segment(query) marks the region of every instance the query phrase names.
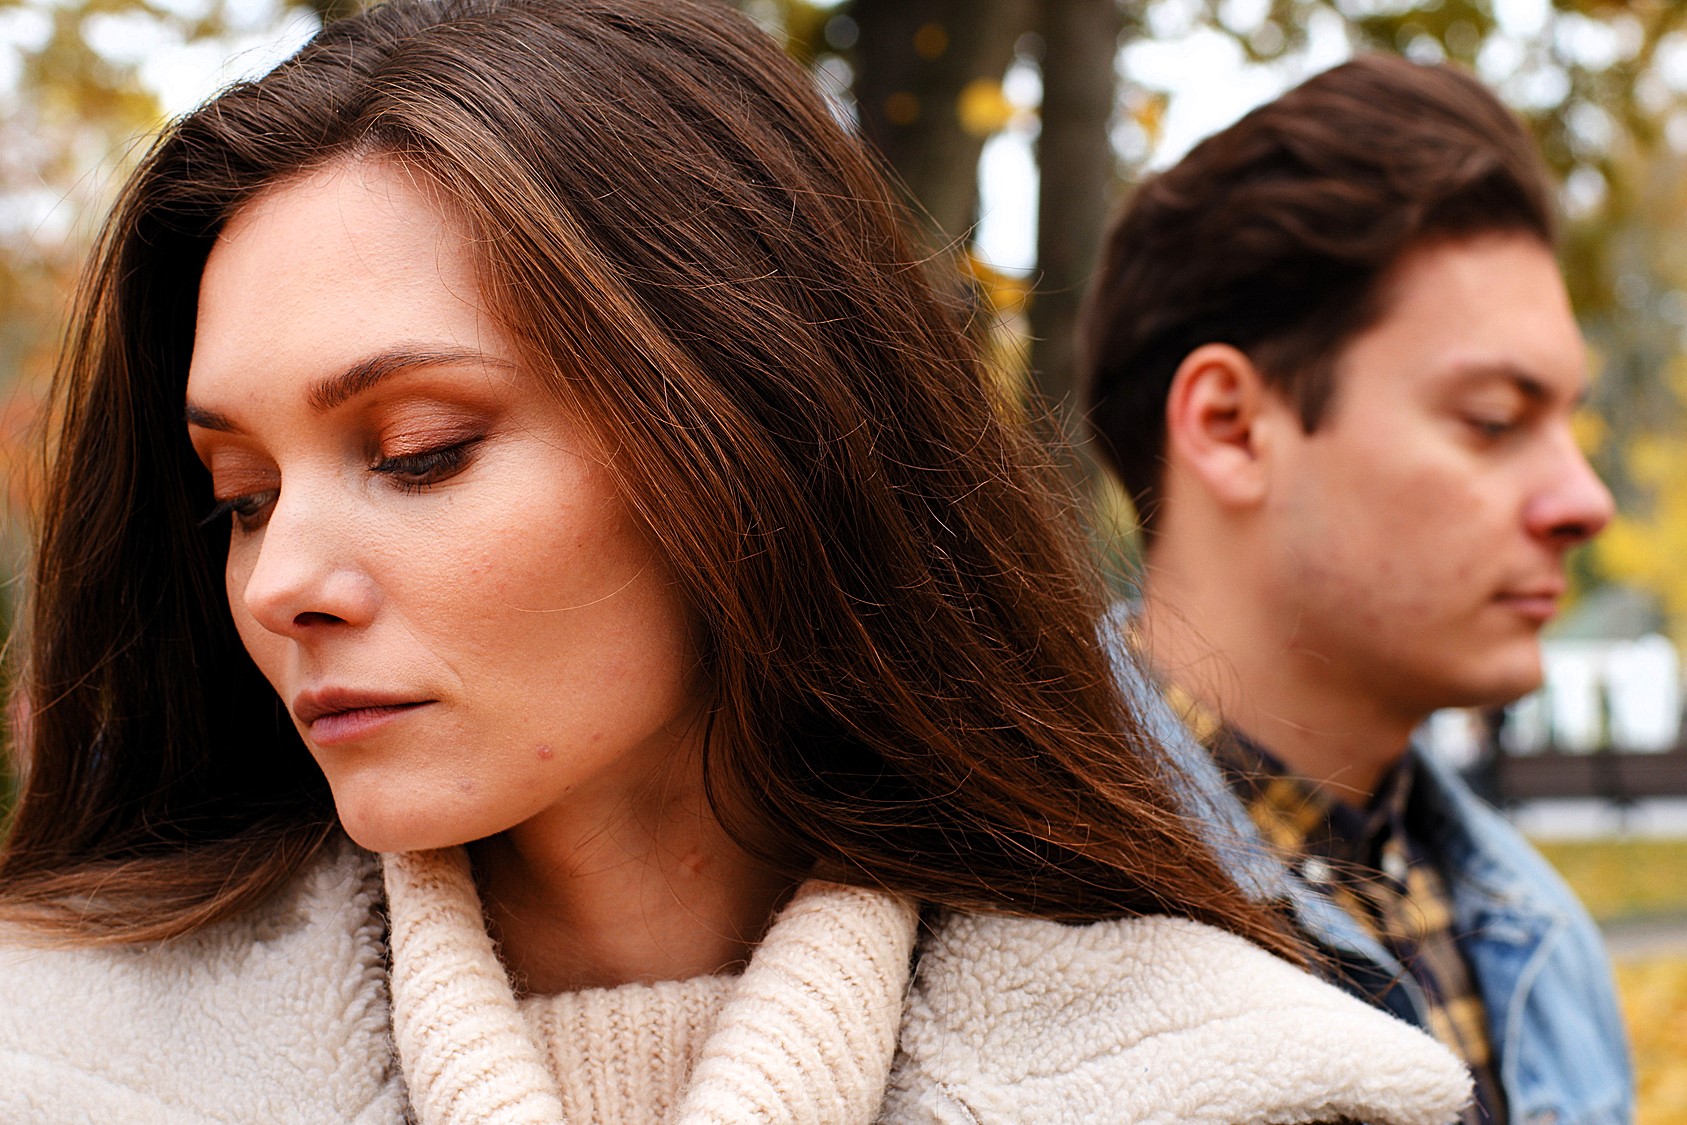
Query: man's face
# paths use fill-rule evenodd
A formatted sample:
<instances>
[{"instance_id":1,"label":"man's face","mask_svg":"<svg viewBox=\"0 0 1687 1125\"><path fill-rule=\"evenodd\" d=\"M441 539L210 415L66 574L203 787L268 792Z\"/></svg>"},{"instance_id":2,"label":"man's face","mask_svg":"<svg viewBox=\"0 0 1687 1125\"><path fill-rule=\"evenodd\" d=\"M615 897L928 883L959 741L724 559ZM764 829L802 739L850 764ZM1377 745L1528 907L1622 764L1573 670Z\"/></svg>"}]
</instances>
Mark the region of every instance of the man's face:
<instances>
[{"instance_id":1,"label":"man's face","mask_svg":"<svg viewBox=\"0 0 1687 1125\"><path fill-rule=\"evenodd\" d=\"M1494 235L1416 249L1397 266L1385 295L1386 315L1350 343L1337 361L1337 391L1319 427L1309 436L1294 425L1276 426L1267 514L1273 603L1282 606L1297 649L1327 663L1329 677L1390 707L1416 711L1506 702L1540 685L1539 634L1565 590L1564 555L1608 522L1612 500L1572 440L1571 415L1585 385L1586 353L1549 249L1530 237ZM1273 399L1271 411L1291 409Z\"/></svg>"}]
</instances>

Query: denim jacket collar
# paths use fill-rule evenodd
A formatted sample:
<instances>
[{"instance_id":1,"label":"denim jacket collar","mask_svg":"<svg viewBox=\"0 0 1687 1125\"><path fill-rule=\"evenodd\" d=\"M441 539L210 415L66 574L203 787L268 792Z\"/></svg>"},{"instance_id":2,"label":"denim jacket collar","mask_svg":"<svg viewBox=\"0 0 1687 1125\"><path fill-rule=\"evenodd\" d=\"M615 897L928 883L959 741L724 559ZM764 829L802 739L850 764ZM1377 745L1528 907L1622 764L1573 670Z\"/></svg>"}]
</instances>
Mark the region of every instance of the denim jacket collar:
<instances>
[{"instance_id":1,"label":"denim jacket collar","mask_svg":"<svg viewBox=\"0 0 1687 1125\"><path fill-rule=\"evenodd\" d=\"M1438 838L1466 952L1492 1022L1490 1029L1513 1125L1625 1125L1633 1120L1633 1076L1609 963L1596 927L1560 877L1504 818L1482 802L1453 771L1415 746L1417 781L1440 829ZM1423 1024L1424 999L1397 960L1339 908L1278 859L1259 834L1213 762L1160 697L1151 680L1116 638L1123 630L1105 629L1124 689L1149 733L1163 744L1180 772L1187 810L1206 824L1209 844L1247 892L1260 898L1286 902L1302 932L1325 949L1357 989L1394 984L1383 992L1383 1005L1408 1022Z\"/></svg>"}]
</instances>

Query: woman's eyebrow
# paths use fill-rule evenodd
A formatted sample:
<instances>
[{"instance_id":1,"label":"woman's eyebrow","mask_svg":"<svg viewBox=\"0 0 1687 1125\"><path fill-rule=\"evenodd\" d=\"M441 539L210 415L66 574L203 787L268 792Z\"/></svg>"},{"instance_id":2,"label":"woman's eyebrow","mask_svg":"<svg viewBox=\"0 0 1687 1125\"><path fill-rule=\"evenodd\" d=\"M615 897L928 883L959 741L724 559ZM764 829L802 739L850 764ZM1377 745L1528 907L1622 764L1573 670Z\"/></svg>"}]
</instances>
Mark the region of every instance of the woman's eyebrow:
<instances>
[{"instance_id":1,"label":"woman's eyebrow","mask_svg":"<svg viewBox=\"0 0 1687 1125\"><path fill-rule=\"evenodd\" d=\"M507 362L478 351L461 349L422 349L410 347L398 347L381 352L357 363L338 374L326 378L311 389L307 397L311 406L319 412L326 412L367 391L394 374L406 370L422 367L468 364L503 367L513 366Z\"/></svg>"},{"instance_id":2,"label":"woman's eyebrow","mask_svg":"<svg viewBox=\"0 0 1687 1125\"><path fill-rule=\"evenodd\" d=\"M326 378L311 388L306 399L316 412L326 412L369 390L387 378L401 372L425 367L469 364L507 369L515 366L508 361L476 350L396 347L362 360L341 372ZM190 404L185 405L185 419L189 425L220 432L242 433L241 427L230 418L216 411Z\"/></svg>"}]
</instances>

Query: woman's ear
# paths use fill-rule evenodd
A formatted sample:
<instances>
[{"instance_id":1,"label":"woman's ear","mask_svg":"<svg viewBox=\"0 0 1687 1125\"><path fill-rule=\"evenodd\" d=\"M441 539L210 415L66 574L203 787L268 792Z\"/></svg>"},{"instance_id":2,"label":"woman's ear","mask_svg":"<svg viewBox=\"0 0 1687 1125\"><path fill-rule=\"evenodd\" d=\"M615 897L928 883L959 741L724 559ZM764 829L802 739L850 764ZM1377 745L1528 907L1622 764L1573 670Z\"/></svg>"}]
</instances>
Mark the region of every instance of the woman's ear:
<instances>
[{"instance_id":1,"label":"woman's ear","mask_svg":"<svg viewBox=\"0 0 1687 1125\"><path fill-rule=\"evenodd\" d=\"M1174 375L1166 404L1166 454L1171 468L1180 468L1202 483L1222 506L1234 508L1250 507L1264 498L1267 479L1266 460L1271 443L1266 438L1266 417L1273 399L1261 372L1247 355L1229 344L1206 344L1187 354Z\"/></svg>"}]
</instances>

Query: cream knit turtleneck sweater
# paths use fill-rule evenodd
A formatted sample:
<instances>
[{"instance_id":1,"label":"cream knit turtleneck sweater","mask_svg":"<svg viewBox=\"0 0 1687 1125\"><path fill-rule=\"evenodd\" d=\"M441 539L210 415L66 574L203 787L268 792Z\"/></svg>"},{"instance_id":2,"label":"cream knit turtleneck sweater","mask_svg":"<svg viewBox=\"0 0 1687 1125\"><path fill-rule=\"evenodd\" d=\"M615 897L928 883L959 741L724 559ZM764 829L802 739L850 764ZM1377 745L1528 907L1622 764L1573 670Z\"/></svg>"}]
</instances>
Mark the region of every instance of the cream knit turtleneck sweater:
<instances>
[{"instance_id":1,"label":"cream knit turtleneck sweater","mask_svg":"<svg viewBox=\"0 0 1687 1125\"><path fill-rule=\"evenodd\" d=\"M556 1083L566 1119L575 1122L616 1122L625 1125L655 1125L670 1120L683 1096L695 1062L738 978L731 974L518 998L530 1034Z\"/></svg>"},{"instance_id":2,"label":"cream knit turtleneck sweater","mask_svg":"<svg viewBox=\"0 0 1687 1125\"><path fill-rule=\"evenodd\" d=\"M596 1121L676 1121L686 1125L731 1125L752 1119L830 1125L871 1122L878 1110L894 1056L917 920L912 905L888 895L816 882L804 885L775 921L742 975L644 985L517 1002L487 933L466 855L461 849L383 856L391 925L393 1028L419 1125L466 1125L487 1120L535 1125Z\"/></svg>"}]
</instances>

